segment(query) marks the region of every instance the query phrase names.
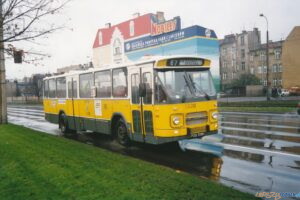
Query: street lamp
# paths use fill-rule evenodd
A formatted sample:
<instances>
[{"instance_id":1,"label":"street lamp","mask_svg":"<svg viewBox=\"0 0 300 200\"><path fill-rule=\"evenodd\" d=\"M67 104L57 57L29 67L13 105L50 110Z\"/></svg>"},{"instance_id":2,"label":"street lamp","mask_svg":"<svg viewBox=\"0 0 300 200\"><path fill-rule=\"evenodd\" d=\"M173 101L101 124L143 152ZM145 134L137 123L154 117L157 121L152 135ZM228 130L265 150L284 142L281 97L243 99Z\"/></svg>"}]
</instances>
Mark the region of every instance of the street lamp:
<instances>
[{"instance_id":1,"label":"street lamp","mask_svg":"<svg viewBox=\"0 0 300 200\"><path fill-rule=\"evenodd\" d=\"M267 85L267 94L266 92L267 97L267 101L271 100L270 99L270 91L269 76L269 40L268 25L268 21L267 17L263 14L262 13L258 16L263 17L264 17L266 21L267 25L266 38L266 63L267 67L266 65L267 69L266 73Z\"/></svg>"}]
</instances>

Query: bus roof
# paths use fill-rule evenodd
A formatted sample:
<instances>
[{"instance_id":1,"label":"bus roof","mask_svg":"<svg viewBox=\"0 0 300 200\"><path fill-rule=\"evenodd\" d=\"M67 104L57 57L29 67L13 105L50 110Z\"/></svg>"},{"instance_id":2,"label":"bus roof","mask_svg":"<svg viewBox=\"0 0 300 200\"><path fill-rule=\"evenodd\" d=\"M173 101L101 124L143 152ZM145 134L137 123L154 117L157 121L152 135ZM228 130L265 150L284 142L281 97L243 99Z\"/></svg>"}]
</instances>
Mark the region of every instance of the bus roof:
<instances>
[{"instance_id":1,"label":"bus roof","mask_svg":"<svg viewBox=\"0 0 300 200\"><path fill-rule=\"evenodd\" d=\"M99 71L117 68L123 67L127 66L127 67L139 65L154 62L152 63L156 63L155 69L156 68L162 68L158 66L157 65L159 61L166 61L172 59L181 59L179 58L189 59L193 58L198 59L202 59L205 68L209 68L210 66L211 61L202 57L198 56L184 55L174 55L172 56L145 56L140 59L137 61L130 61L117 64L104 65L100 67L91 68L87 70L70 71L70 72L58 75L51 76L47 77L44 78L44 80L69 76L71 76L92 72ZM178 68L178 67L179 66L175 67Z\"/></svg>"}]
</instances>

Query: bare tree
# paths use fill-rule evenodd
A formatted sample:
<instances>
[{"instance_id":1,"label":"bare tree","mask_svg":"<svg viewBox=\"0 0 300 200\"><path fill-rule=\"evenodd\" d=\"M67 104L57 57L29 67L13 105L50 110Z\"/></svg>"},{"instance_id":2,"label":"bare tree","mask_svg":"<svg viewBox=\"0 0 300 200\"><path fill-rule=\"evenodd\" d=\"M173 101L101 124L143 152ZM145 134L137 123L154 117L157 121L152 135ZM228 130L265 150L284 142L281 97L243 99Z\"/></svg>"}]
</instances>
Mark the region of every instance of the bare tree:
<instances>
[{"instance_id":1,"label":"bare tree","mask_svg":"<svg viewBox=\"0 0 300 200\"><path fill-rule=\"evenodd\" d=\"M26 41L34 41L38 37L45 36L59 29L63 29L63 26L57 25L46 20L51 16L59 13L62 9L70 0L0 0L0 123L7 123L6 97L5 90L5 65L4 58L5 43L11 42Z\"/></svg>"},{"instance_id":2,"label":"bare tree","mask_svg":"<svg viewBox=\"0 0 300 200\"><path fill-rule=\"evenodd\" d=\"M61 26L57 26L53 23L45 22L45 17L59 13L65 5L70 0L2 0L2 21L1 19L3 30L3 39L0 40L0 42L12 42L26 40L33 40L38 37L51 33L59 29L64 28Z\"/></svg>"}]
</instances>

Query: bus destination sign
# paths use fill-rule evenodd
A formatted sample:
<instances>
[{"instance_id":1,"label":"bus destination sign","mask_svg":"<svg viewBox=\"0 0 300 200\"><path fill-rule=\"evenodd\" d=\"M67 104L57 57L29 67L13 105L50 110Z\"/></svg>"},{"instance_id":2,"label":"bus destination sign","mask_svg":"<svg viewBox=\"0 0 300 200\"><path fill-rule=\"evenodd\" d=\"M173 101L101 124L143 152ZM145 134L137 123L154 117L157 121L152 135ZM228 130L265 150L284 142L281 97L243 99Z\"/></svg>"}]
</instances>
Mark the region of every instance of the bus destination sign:
<instances>
[{"instance_id":1,"label":"bus destination sign","mask_svg":"<svg viewBox=\"0 0 300 200\"><path fill-rule=\"evenodd\" d=\"M173 67L188 66L203 66L204 62L204 60L203 59L189 58L180 58L178 59L168 59L167 62L167 66Z\"/></svg>"}]
</instances>

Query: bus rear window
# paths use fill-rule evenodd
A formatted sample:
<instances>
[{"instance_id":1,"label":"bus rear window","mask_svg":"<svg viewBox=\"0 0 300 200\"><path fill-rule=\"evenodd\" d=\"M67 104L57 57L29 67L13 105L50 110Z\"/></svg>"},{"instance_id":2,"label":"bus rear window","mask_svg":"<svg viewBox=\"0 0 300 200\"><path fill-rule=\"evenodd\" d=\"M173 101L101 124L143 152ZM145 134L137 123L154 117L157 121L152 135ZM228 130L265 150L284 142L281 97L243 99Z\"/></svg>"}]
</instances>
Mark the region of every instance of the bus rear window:
<instances>
[{"instance_id":1,"label":"bus rear window","mask_svg":"<svg viewBox=\"0 0 300 200\"><path fill-rule=\"evenodd\" d=\"M44 82L44 98L47 98L48 97L49 89L49 82L50 81L46 80Z\"/></svg>"}]
</instances>

